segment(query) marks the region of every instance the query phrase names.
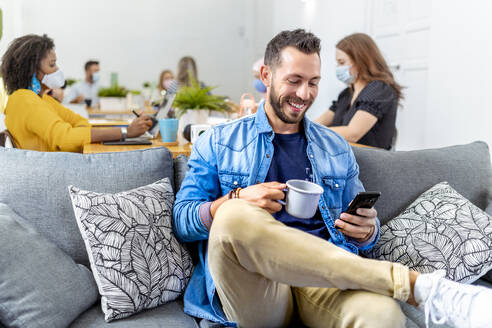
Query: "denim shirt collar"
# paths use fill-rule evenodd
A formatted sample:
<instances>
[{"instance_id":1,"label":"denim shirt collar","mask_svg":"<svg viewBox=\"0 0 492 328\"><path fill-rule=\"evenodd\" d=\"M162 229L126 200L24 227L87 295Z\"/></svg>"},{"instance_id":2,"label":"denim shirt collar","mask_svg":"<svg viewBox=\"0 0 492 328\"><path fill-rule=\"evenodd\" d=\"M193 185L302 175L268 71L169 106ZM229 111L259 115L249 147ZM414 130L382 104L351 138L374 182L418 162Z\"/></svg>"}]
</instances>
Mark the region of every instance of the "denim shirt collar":
<instances>
[{"instance_id":1,"label":"denim shirt collar","mask_svg":"<svg viewBox=\"0 0 492 328\"><path fill-rule=\"evenodd\" d=\"M265 111L264 104L265 106L265 101L262 101L260 104L256 113L256 117L255 124L257 128L259 134L264 133L269 133L273 132L273 130L268 120L268 118Z\"/></svg>"}]
</instances>

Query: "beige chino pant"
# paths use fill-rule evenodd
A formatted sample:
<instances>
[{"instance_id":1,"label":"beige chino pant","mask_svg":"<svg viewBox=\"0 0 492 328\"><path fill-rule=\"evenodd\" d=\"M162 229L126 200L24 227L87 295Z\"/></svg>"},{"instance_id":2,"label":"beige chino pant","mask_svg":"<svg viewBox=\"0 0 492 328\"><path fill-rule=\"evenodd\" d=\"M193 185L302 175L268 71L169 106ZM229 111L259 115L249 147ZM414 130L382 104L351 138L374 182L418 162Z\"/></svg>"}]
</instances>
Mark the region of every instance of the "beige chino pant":
<instances>
[{"instance_id":1,"label":"beige chino pant","mask_svg":"<svg viewBox=\"0 0 492 328\"><path fill-rule=\"evenodd\" d=\"M238 199L225 202L216 212L209 236L208 259L210 270L227 319L235 322L241 327L283 327L289 324L294 314L298 315L304 324L311 327L405 327L405 317L394 299L406 301L410 292L409 273L408 268L400 264L363 258L342 249L329 242L294 228L288 227L275 219L266 211L243 200Z\"/></svg>"}]
</instances>

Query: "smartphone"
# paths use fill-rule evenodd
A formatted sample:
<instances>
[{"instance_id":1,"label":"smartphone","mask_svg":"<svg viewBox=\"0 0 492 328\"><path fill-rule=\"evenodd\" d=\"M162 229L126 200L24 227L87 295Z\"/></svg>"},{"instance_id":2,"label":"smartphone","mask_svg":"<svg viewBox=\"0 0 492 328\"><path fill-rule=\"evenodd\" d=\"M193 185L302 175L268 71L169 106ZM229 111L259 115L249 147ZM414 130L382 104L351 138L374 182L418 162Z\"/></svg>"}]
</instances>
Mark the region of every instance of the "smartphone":
<instances>
[{"instance_id":1,"label":"smartphone","mask_svg":"<svg viewBox=\"0 0 492 328\"><path fill-rule=\"evenodd\" d=\"M364 192L359 192L354 198L350 204L345 212L349 214L357 215L355 211L359 208L372 208L378 199L380 197L381 193L376 191L368 191Z\"/></svg>"}]
</instances>

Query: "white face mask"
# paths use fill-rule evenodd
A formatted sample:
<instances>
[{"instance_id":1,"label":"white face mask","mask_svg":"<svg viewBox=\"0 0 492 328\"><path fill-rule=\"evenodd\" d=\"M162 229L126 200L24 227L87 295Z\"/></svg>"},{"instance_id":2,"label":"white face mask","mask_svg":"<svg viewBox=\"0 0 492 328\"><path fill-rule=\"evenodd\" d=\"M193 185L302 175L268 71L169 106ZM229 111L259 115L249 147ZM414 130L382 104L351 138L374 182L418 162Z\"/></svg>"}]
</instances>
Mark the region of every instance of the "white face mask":
<instances>
[{"instance_id":1,"label":"white face mask","mask_svg":"<svg viewBox=\"0 0 492 328\"><path fill-rule=\"evenodd\" d=\"M98 82L100 78L100 74L98 70L96 73L95 71L92 75L92 81L93 83L97 83Z\"/></svg>"},{"instance_id":2,"label":"white face mask","mask_svg":"<svg viewBox=\"0 0 492 328\"><path fill-rule=\"evenodd\" d=\"M352 84L355 80L355 76L351 75L350 70L351 66L347 65L343 66L337 66L336 69L336 77L342 82L348 85Z\"/></svg>"},{"instance_id":3,"label":"white face mask","mask_svg":"<svg viewBox=\"0 0 492 328\"><path fill-rule=\"evenodd\" d=\"M65 81L64 75L62 71L59 69L58 70L50 74L45 74L41 82L49 88L52 89L60 88L64 85Z\"/></svg>"},{"instance_id":4,"label":"white face mask","mask_svg":"<svg viewBox=\"0 0 492 328\"><path fill-rule=\"evenodd\" d=\"M173 79L167 79L163 80L162 86L165 90L169 89L169 86L170 88L172 81L173 83Z\"/></svg>"}]
</instances>

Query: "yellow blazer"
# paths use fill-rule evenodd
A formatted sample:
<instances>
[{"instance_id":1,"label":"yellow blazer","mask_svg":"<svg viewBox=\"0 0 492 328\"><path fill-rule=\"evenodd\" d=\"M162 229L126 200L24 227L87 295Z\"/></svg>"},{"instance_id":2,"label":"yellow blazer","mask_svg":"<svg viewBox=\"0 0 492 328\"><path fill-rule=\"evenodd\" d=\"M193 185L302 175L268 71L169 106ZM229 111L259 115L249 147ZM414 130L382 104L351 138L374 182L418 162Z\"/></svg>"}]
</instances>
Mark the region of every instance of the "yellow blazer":
<instances>
[{"instance_id":1,"label":"yellow blazer","mask_svg":"<svg viewBox=\"0 0 492 328\"><path fill-rule=\"evenodd\" d=\"M53 151L82 152L83 145L91 142L91 126L86 119L60 104L57 100L46 94L40 97L32 91L27 89L20 89L9 95L5 111L5 124L19 148L40 151Z\"/></svg>"}]
</instances>

